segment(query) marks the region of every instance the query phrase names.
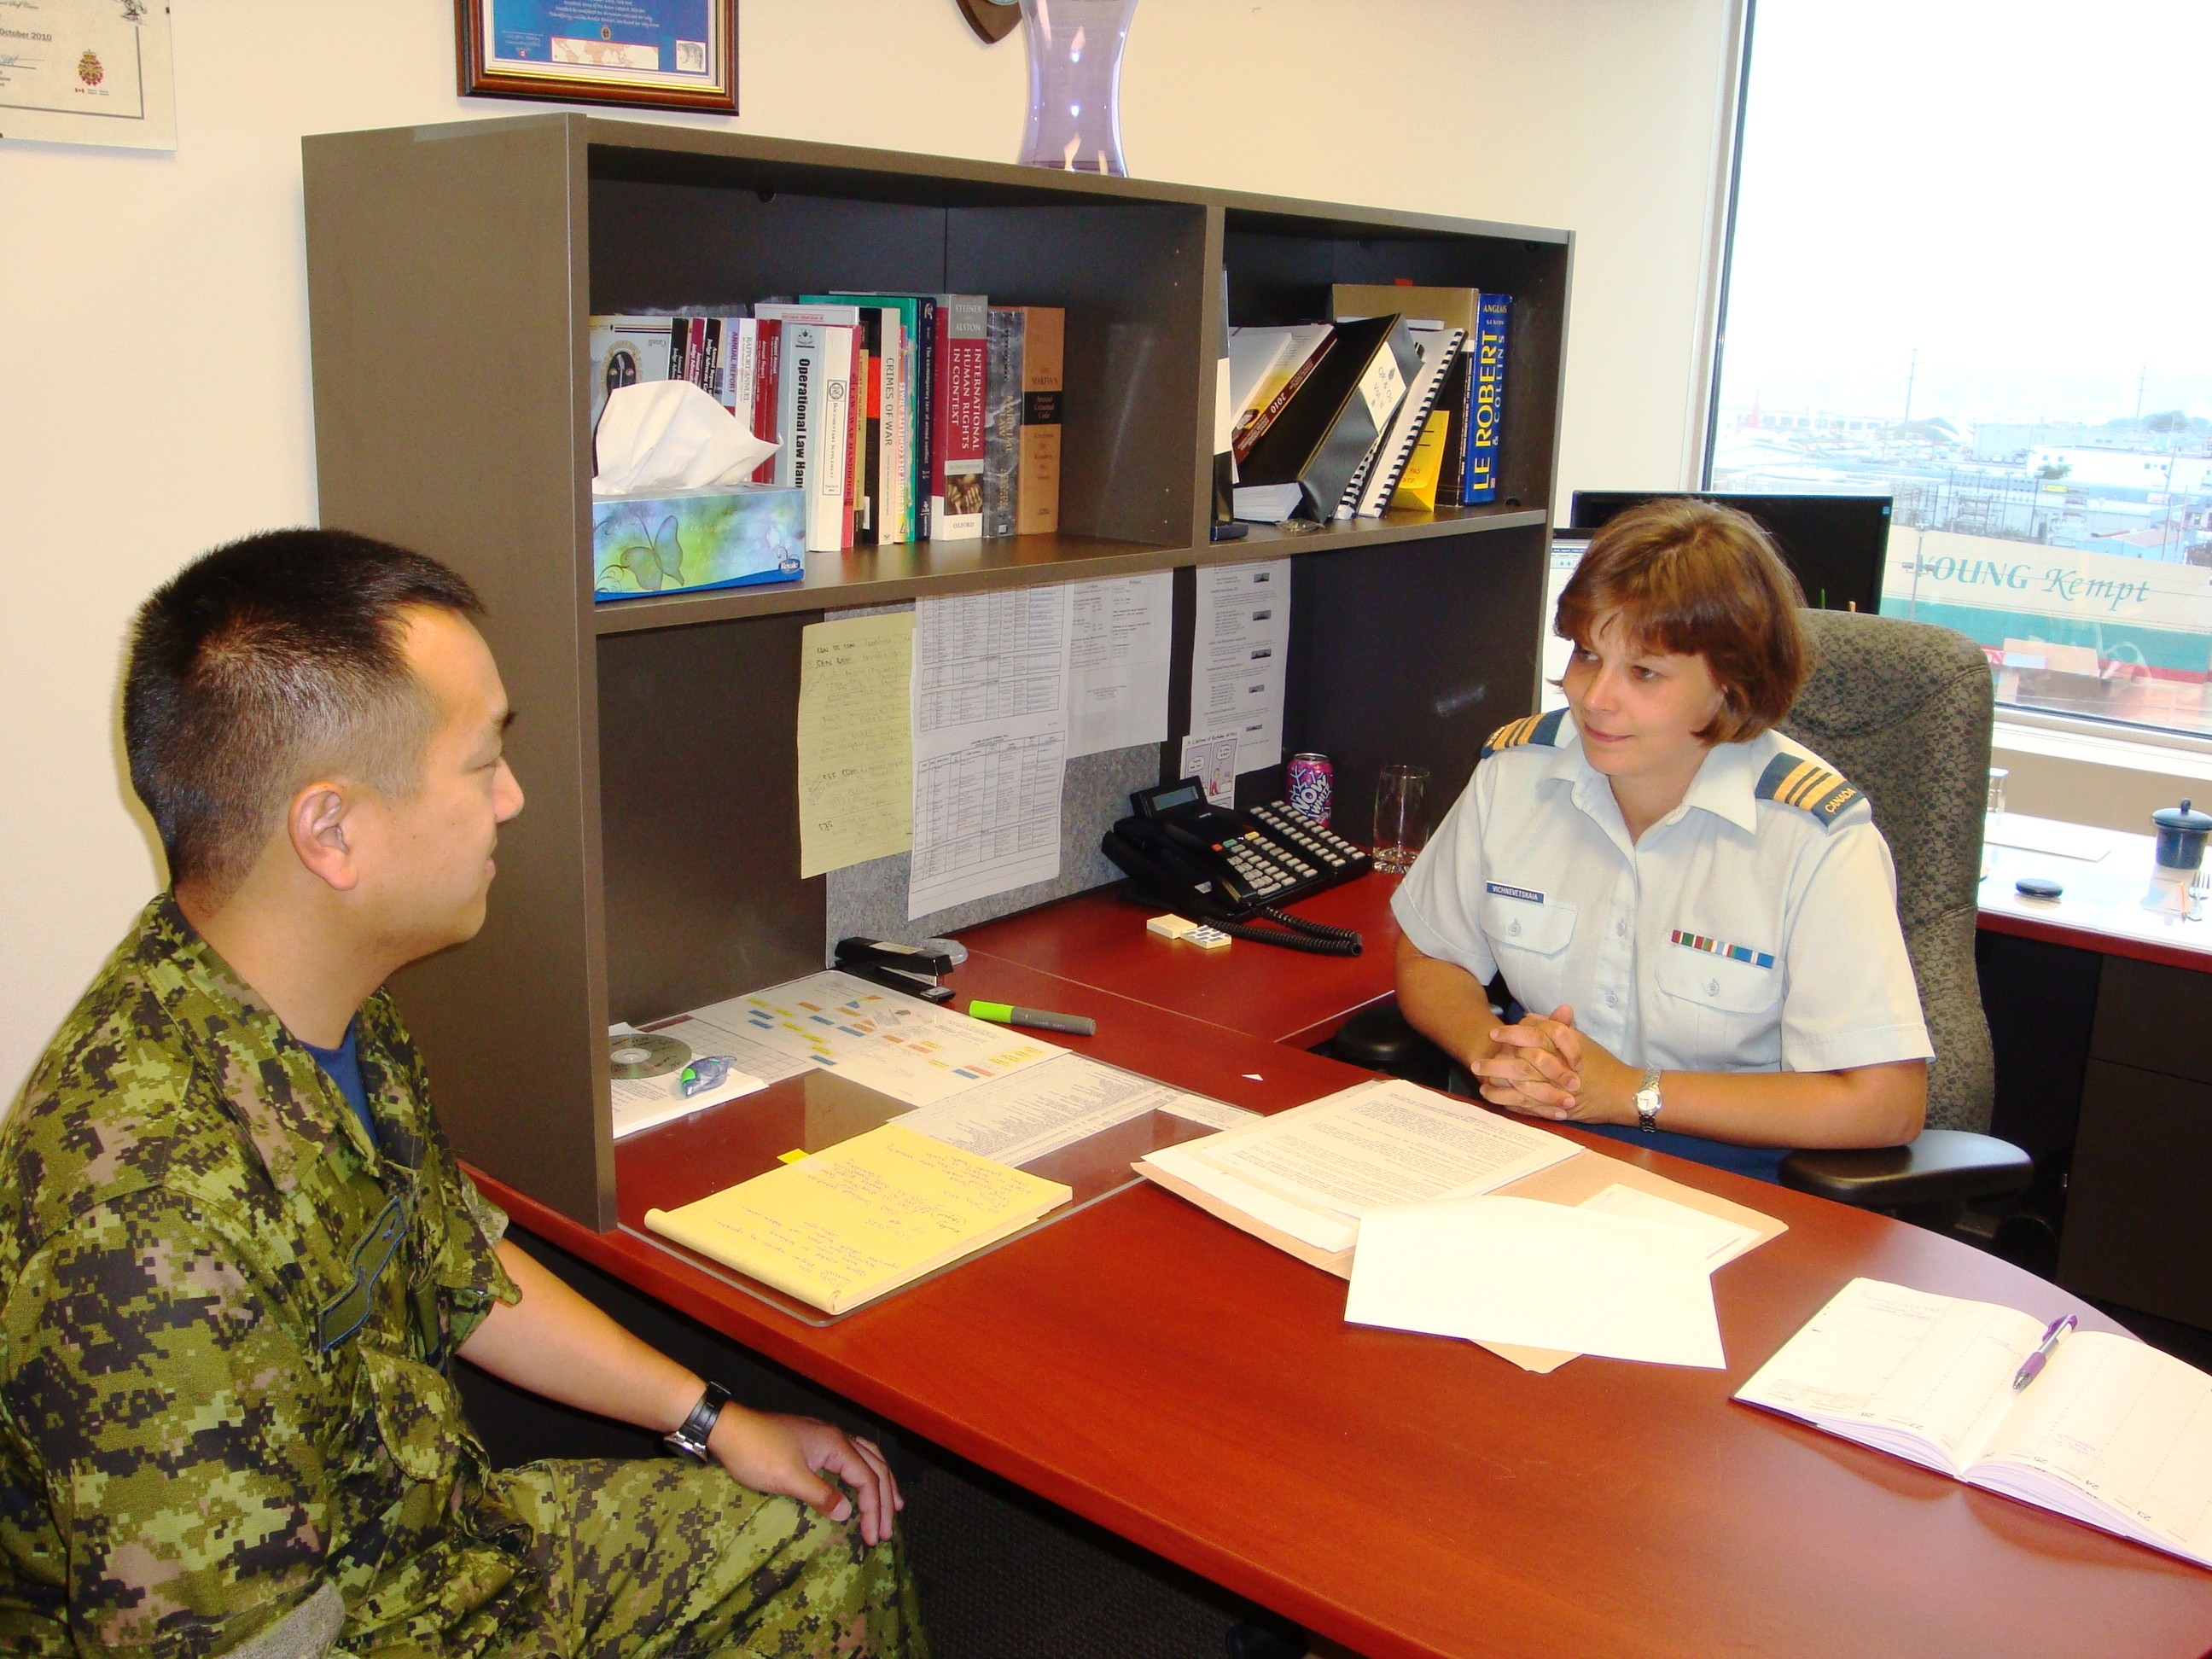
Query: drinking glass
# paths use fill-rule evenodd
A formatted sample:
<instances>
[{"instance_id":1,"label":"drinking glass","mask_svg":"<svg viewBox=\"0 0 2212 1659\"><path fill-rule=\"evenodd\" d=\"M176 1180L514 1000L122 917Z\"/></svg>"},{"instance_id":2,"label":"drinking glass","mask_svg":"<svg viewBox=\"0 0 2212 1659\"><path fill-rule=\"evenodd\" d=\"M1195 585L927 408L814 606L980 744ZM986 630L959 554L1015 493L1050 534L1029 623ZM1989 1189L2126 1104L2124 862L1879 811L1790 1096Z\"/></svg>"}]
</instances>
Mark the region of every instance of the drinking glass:
<instances>
[{"instance_id":1,"label":"drinking glass","mask_svg":"<svg viewBox=\"0 0 2212 1659\"><path fill-rule=\"evenodd\" d=\"M1984 836L1981 855L1980 875L1984 879L1992 873L1996 861L1995 846L1991 838L1999 830L2001 819L2006 810L2008 769L1989 768L1984 825Z\"/></svg>"},{"instance_id":2,"label":"drinking glass","mask_svg":"<svg viewBox=\"0 0 2212 1659\"><path fill-rule=\"evenodd\" d=\"M1377 786L1372 854L1373 866L1381 872L1401 875L1409 870L1425 844L1427 828L1424 811L1425 791L1431 775L1425 768L1395 764L1383 767Z\"/></svg>"}]
</instances>

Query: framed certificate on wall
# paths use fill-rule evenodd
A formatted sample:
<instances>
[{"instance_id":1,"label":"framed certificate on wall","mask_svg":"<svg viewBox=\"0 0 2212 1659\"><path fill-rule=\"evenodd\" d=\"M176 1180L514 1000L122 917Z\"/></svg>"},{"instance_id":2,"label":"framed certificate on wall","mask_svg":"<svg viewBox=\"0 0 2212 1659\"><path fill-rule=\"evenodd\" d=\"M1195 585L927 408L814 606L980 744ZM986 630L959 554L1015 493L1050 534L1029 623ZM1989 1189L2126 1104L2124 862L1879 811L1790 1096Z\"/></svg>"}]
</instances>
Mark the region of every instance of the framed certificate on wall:
<instances>
[{"instance_id":1,"label":"framed certificate on wall","mask_svg":"<svg viewBox=\"0 0 2212 1659\"><path fill-rule=\"evenodd\" d=\"M737 113L737 0L456 0L459 83L461 94Z\"/></svg>"}]
</instances>

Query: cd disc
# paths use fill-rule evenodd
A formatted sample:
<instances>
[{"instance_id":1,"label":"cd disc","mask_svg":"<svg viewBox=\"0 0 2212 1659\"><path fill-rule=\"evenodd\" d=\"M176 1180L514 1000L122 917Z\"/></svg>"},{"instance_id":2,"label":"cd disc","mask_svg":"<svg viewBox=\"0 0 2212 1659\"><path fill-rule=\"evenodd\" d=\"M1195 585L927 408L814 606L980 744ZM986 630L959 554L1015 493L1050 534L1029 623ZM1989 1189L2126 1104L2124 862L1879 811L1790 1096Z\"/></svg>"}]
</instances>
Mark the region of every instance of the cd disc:
<instances>
[{"instance_id":1,"label":"cd disc","mask_svg":"<svg viewBox=\"0 0 2212 1659\"><path fill-rule=\"evenodd\" d=\"M613 1078L625 1080L651 1078L675 1073L690 1059L689 1046L673 1037L651 1033L636 1033L610 1036L611 1072Z\"/></svg>"}]
</instances>

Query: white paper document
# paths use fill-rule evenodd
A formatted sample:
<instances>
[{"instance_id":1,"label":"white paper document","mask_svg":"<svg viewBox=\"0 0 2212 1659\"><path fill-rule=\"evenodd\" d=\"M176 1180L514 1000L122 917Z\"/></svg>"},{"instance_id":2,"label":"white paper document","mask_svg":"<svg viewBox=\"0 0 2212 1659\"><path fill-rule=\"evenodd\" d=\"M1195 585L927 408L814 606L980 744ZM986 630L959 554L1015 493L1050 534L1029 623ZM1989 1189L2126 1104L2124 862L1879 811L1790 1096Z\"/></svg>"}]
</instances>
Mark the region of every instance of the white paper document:
<instances>
[{"instance_id":1,"label":"white paper document","mask_svg":"<svg viewBox=\"0 0 2212 1659\"><path fill-rule=\"evenodd\" d=\"M1232 736L1218 738L1184 738L1178 778L1198 778L1208 803L1222 806L1234 806L1237 739Z\"/></svg>"},{"instance_id":2,"label":"white paper document","mask_svg":"<svg viewBox=\"0 0 2212 1659\"><path fill-rule=\"evenodd\" d=\"M1282 757L1282 722L1291 603L1290 560L1206 567L1197 570L1195 622L1190 668L1190 734L1194 737L1235 737L1238 744L1236 765L1247 772L1278 764Z\"/></svg>"},{"instance_id":3,"label":"white paper document","mask_svg":"<svg viewBox=\"0 0 2212 1659\"><path fill-rule=\"evenodd\" d=\"M1163 573L1070 585L1068 648L1069 758L1166 739L1173 574Z\"/></svg>"},{"instance_id":4,"label":"white paper document","mask_svg":"<svg viewBox=\"0 0 2212 1659\"><path fill-rule=\"evenodd\" d=\"M1261 1115L1206 1097L1187 1093L1177 1093L1172 1100L1164 1103L1158 1109L1171 1115L1219 1129L1224 1129L1257 1121Z\"/></svg>"},{"instance_id":5,"label":"white paper document","mask_svg":"<svg viewBox=\"0 0 2212 1659\"><path fill-rule=\"evenodd\" d=\"M1250 1118L1216 1136L1152 1151L1146 1161L1275 1229L1330 1254L1352 1249L1359 1240L1362 1213L1371 1207L1490 1190L1576 1155L1577 1148L1565 1138L1501 1118L1476 1105L1393 1079L1351 1089L1273 1116Z\"/></svg>"},{"instance_id":6,"label":"white paper document","mask_svg":"<svg viewBox=\"0 0 2212 1659\"><path fill-rule=\"evenodd\" d=\"M1760 1237L1757 1230L1626 1185L1615 1183L1582 1202L1579 1208L1676 1227L1695 1239L1709 1273L1756 1245Z\"/></svg>"},{"instance_id":7,"label":"white paper document","mask_svg":"<svg viewBox=\"0 0 2212 1659\"><path fill-rule=\"evenodd\" d=\"M800 1070L810 1066L831 1071L913 1106L926 1106L972 1086L1064 1054L1066 1050L1005 1026L977 1020L830 970L699 1010L691 1016L782 1055Z\"/></svg>"},{"instance_id":8,"label":"white paper document","mask_svg":"<svg viewBox=\"0 0 2212 1659\"><path fill-rule=\"evenodd\" d=\"M1103 1065L1071 1052L990 1082L974 1085L944 1100L896 1119L900 1126L1000 1163L1018 1166L1156 1109L1171 1110L1180 1091L1146 1078Z\"/></svg>"},{"instance_id":9,"label":"white paper document","mask_svg":"<svg viewBox=\"0 0 2212 1659\"><path fill-rule=\"evenodd\" d=\"M1706 1261L1696 1239L1686 1230L1593 1210L1495 1195L1370 1209L1363 1219L1346 1312L1346 1322L1497 1343L1662 1364L1722 1370L1725 1364Z\"/></svg>"},{"instance_id":10,"label":"white paper document","mask_svg":"<svg viewBox=\"0 0 2212 1659\"><path fill-rule=\"evenodd\" d=\"M914 642L913 758L915 793L908 919L1054 878L1059 872L1060 800L1069 737L1068 667L1069 585L917 600Z\"/></svg>"},{"instance_id":11,"label":"white paper document","mask_svg":"<svg viewBox=\"0 0 2212 1659\"><path fill-rule=\"evenodd\" d=\"M1574 1156L1579 1149L1567 1139L1500 1117L1479 1105L1394 1079L1359 1086L1265 1120L1231 1139L1192 1144L1188 1147L1231 1174L1357 1219L1376 1207L1486 1192Z\"/></svg>"}]
</instances>

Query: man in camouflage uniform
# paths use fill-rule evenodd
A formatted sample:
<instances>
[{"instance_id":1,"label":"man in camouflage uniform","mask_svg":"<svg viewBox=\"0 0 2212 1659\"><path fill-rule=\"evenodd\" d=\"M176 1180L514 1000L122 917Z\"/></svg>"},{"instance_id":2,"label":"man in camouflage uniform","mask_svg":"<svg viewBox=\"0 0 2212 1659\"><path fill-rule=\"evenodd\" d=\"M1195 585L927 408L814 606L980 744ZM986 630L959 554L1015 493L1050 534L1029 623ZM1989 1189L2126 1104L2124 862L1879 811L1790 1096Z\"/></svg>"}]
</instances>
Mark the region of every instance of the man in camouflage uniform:
<instances>
[{"instance_id":1,"label":"man in camouflage uniform","mask_svg":"<svg viewBox=\"0 0 2212 1659\"><path fill-rule=\"evenodd\" d=\"M499 748L508 711L465 585L432 562L339 533L301 531L218 549L156 594L142 613L125 696L133 781L162 830L176 888L151 902L51 1046L0 1134L0 1644L7 1654L249 1655L835 1656L927 1659L893 1527L897 1491L876 1449L823 1424L704 1403L712 1462L570 1462L492 1470L447 1373L456 1352L515 1383L633 1422L671 1430L702 1395L700 1379L635 1340L500 1237L506 1222L459 1171L431 1111L423 1073L381 979L400 963L472 934L481 924L496 827L522 805Z\"/></svg>"}]
</instances>

